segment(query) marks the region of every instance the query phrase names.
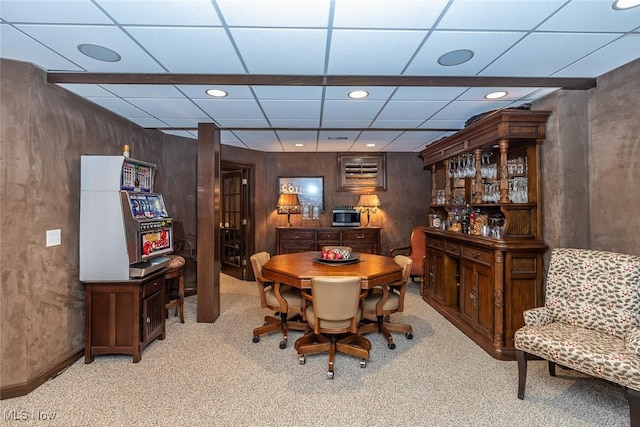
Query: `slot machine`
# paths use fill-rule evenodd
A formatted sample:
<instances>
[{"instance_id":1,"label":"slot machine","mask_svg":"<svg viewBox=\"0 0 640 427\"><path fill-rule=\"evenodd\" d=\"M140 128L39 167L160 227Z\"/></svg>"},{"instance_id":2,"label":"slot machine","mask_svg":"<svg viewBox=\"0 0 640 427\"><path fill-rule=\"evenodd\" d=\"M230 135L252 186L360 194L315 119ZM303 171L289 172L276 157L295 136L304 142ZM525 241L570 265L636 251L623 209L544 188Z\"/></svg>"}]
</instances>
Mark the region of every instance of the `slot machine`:
<instances>
[{"instance_id":1,"label":"slot machine","mask_svg":"<svg viewBox=\"0 0 640 427\"><path fill-rule=\"evenodd\" d=\"M156 166L152 164L122 156L108 156L86 155L81 157L80 239L80 281L111 280L126 280L143 277L167 266L171 259L166 255L173 252L173 233L172 218L168 215L162 194L153 192L153 182Z\"/></svg>"}]
</instances>

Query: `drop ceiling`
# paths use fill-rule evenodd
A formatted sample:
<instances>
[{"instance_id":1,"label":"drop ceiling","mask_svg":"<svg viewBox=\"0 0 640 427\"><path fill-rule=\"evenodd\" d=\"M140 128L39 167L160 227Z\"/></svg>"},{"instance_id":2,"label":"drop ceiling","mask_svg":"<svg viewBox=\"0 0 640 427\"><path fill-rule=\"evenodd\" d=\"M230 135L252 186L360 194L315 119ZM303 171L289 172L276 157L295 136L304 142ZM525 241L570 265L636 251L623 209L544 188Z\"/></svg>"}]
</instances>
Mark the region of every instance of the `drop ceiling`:
<instances>
[{"instance_id":1,"label":"drop ceiling","mask_svg":"<svg viewBox=\"0 0 640 427\"><path fill-rule=\"evenodd\" d=\"M640 57L640 7L615 11L610 0L157 0L18 0L0 0L0 56L32 63L47 71L49 80L141 126L196 139L198 123L214 123L222 129L222 144L270 152L418 152L431 142L464 127L465 121L476 114L499 108L521 106L558 89L587 89L594 86L596 77ZM107 47L121 58L113 63L94 59L78 50L83 44ZM440 65L438 59L446 53L461 50L473 51L472 59L458 65ZM349 99L346 93L357 88L370 92L366 99ZM213 87L229 92L225 98L212 98L204 92ZM509 93L504 99L486 100L484 96L499 89Z\"/></svg>"}]
</instances>

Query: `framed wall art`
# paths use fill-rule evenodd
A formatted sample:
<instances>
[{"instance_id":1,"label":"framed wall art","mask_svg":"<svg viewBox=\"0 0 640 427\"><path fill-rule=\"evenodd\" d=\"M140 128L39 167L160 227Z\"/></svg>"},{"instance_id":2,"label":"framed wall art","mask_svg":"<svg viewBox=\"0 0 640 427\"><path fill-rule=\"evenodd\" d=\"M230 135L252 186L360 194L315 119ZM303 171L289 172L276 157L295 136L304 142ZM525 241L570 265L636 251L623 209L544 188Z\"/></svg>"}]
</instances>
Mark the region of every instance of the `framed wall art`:
<instances>
[{"instance_id":1,"label":"framed wall art","mask_svg":"<svg viewBox=\"0 0 640 427\"><path fill-rule=\"evenodd\" d=\"M278 196L283 193L288 194L297 194L302 206L306 205L312 208L317 206L320 212L324 211L324 176L300 177L294 176L292 177L278 177ZM277 213L284 213L287 211L279 208ZM291 213L300 213L300 209L296 211L291 211Z\"/></svg>"}]
</instances>

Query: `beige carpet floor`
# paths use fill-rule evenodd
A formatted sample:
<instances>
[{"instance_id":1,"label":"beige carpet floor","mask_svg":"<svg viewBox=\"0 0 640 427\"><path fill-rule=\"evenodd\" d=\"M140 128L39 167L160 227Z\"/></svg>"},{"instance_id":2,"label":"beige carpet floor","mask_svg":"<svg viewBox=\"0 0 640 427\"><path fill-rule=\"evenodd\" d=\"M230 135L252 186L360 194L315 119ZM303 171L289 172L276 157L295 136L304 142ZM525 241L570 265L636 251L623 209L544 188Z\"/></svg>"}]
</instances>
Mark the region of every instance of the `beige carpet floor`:
<instances>
[{"instance_id":1,"label":"beige carpet floor","mask_svg":"<svg viewBox=\"0 0 640 427\"><path fill-rule=\"evenodd\" d=\"M300 365L292 343L303 333L291 331L289 346L283 350L277 348L281 337L276 334L263 337L259 343L252 343L252 329L261 324L265 311L259 307L256 284L223 276L221 284L221 315L214 324L196 323L196 296L187 298L185 325L172 315L167 321L167 339L157 340L144 350L141 361L134 365L129 356L100 356L88 365L81 359L59 375L26 396L0 401L3 417L0 425L40 426L429 426L628 426L628 408L623 388L570 371L559 369L557 378L550 377L544 361L530 361L525 401L517 400L517 362L496 361L421 300L416 283L410 285L405 312L397 315L396 320L413 324L414 340L408 340L402 335L395 335L396 350L389 350L379 334L368 335L374 347L365 369L360 368L358 359L338 354L334 380L327 380L327 355L310 355L305 365ZM27 420L13 422L6 420L11 413L21 413ZM44 415L55 416L54 420L37 420Z\"/></svg>"}]
</instances>

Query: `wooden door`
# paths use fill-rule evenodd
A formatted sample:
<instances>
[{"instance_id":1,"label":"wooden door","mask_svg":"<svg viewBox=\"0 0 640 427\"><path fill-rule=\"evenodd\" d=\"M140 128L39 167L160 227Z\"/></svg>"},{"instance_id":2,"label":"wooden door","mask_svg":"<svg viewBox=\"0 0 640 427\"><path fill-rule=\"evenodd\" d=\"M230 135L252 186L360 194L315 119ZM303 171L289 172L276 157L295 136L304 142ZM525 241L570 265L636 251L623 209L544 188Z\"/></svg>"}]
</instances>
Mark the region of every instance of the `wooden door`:
<instances>
[{"instance_id":1,"label":"wooden door","mask_svg":"<svg viewBox=\"0 0 640 427\"><path fill-rule=\"evenodd\" d=\"M242 169L229 172L222 173L221 196L221 221L220 228L221 272L240 279L246 279L247 267L246 228L247 223L245 194L248 183L244 178Z\"/></svg>"}]
</instances>

